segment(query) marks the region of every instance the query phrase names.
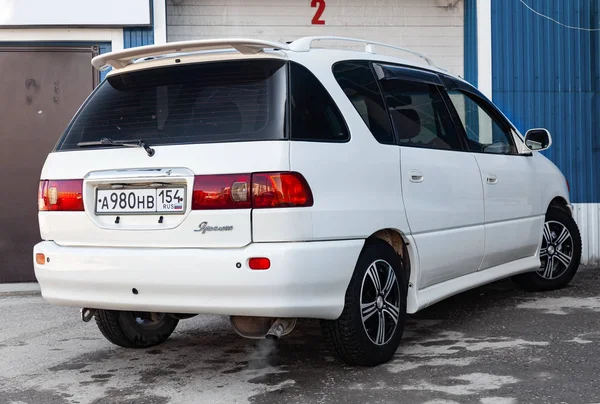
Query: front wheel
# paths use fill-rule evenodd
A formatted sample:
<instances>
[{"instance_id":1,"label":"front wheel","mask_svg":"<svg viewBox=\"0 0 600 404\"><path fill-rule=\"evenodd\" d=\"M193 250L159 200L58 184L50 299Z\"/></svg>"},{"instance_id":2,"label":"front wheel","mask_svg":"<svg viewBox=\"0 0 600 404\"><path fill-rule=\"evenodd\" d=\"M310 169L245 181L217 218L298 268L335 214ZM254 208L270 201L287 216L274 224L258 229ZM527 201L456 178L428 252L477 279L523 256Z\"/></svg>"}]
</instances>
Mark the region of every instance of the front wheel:
<instances>
[{"instance_id":1,"label":"front wheel","mask_svg":"<svg viewBox=\"0 0 600 404\"><path fill-rule=\"evenodd\" d=\"M337 320L321 322L323 332L333 345L337 353L348 365L373 366L390 361L397 349L403 333L406 311L406 278L403 272L401 259L388 244L380 240L368 240L358 260L345 297L345 304L342 314Z\"/></svg>"},{"instance_id":2,"label":"front wheel","mask_svg":"<svg viewBox=\"0 0 600 404\"><path fill-rule=\"evenodd\" d=\"M568 285L575 275L579 267L581 254L581 237L576 222L567 212L557 208L550 208L546 215L543 231L543 237L539 255L540 255L541 267L535 272L522 274L513 278L518 285L529 291L543 291L559 289Z\"/></svg>"},{"instance_id":3,"label":"front wheel","mask_svg":"<svg viewBox=\"0 0 600 404\"><path fill-rule=\"evenodd\" d=\"M104 337L112 343L119 346L127 348L148 348L162 343L172 334L178 323L177 319L164 313L131 312L127 311L97 310L95 317L96 323Z\"/></svg>"}]
</instances>

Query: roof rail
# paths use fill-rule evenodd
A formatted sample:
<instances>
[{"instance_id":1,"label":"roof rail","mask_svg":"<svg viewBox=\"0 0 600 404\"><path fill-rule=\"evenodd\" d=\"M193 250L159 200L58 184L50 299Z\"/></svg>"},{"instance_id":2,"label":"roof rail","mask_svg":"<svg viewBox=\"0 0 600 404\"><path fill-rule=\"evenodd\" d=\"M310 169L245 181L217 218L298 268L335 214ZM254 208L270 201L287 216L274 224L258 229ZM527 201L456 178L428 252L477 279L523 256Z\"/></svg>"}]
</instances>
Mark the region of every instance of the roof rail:
<instances>
[{"instance_id":1,"label":"roof rail","mask_svg":"<svg viewBox=\"0 0 600 404\"><path fill-rule=\"evenodd\" d=\"M212 39L189 41L173 42L157 45L150 45L132 48L108 53L97 56L92 59L92 65L99 70L106 70L111 66L117 69L123 68L133 63L136 59L154 56L161 56L175 53L199 51L209 50L234 49L243 54L255 54L267 49L280 49L287 50L290 48L286 44L273 41L231 38L232 39Z\"/></svg>"},{"instance_id":2,"label":"roof rail","mask_svg":"<svg viewBox=\"0 0 600 404\"><path fill-rule=\"evenodd\" d=\"M306 52L310 50L313 41L330 40L363 43L365 44L365 52L371 53L375 53L372 48L373 45L389 48L406 52L414 55L426 61L431 66L438 67L433 61L426 56L418 52L398 46L391 45L379 42L360 39L347 37L329 36L313 36L309 37L304 37L296 40L289 44L289 49L296 52Z\"/></svg>"}]
</instances>

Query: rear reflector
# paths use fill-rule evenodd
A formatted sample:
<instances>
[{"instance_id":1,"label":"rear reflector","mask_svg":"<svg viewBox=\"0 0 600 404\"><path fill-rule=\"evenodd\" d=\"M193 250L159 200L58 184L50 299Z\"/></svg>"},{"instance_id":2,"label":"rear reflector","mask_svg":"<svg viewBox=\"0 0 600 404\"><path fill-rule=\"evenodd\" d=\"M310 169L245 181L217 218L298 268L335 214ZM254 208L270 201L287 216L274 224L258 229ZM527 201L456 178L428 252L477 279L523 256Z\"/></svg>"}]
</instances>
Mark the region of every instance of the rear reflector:
<instances>
[{"instance_id":1,"label":"rear reflector","mask_svg":"<svg viewBox=\"0 0 600 404\"><path fill-rule=\"evenodd\" d=\"M40 182L38 192L38 207L40 211L83 211L84 207L82 194L83 186L83 180L44 180Z\"/></svg>"},{"instance_id":2,"label":"rear reflector","mask_svg":"<svg viewBox=\"0 0 600 404\"><path fill-rule=\"evenodd\" d=\"M257 208L304 207L313 206L313 199L311 190L303 176L295 172L278 172L276 173L236 174L218 175L206 175L196 176L194 182L192 205L193 210Z\"/></svg>"},{"instance_id":3,"label":"rear reflector","mask_svg":"<svg viewBox=\"0 0 600 404\"><path fill-rule=\"evenodd\" d=\"M44 265L46 260L45 255L42 253L36 253L35 258L37 264L40 265Z\"/></svg>"},{"instance_id":4,"label":"rear reflector","mask_svg":"<svg viewBox=\"0 0 600 404\"><path fill-rule=\"evenodd\" d=\"M248 263L251 270L266 270L270 268L270 260L267 258L250 258Z\"/></svg>"}]
</instances>

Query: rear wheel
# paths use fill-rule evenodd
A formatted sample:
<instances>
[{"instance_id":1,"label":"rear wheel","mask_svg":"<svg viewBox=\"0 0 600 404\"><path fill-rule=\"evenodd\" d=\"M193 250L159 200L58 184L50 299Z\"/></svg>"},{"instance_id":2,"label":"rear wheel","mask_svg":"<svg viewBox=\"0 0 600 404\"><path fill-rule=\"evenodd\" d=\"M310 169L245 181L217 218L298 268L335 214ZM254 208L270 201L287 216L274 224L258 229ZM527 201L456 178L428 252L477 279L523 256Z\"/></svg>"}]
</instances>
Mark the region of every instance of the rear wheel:
<instances>
[{"instance_id":1,"label":"rear wheel","mask_svg":"<svg viewBox=\"0 0 600 404\"><path fill-rule=\"evenodd\" d=\"M519 275L513 278L517 284L527 290L534 291L542 291L558 289L567 286L573 278L580 264L581 248L581 238L576 222L567 212L557 208L550 208L546 216L543 231L543 237L540 252L541 267L538 271Z\"/></svg>"},{"instance_id":2,"label":"rear wheel","mask_svg":"<svg viewBox=\"0 0 600 404\"><path fill-rule=\"evenodd\" d=\"M386 362L391 359L396 351L402 336L406 314L406 279L402 269L401 259L388 244L380 240L368 240L359 258L345 296L345 304L342 314L337 320L321 322L323 332L333 345L336 352L349 365L374 366Z\"/></svg>"},{"instance_id":3,"label":"rear wheel","mask_svg":"<svg viewBox=\"0 0 600 404\"><path fill-rule=\"evenodd\" d=\"M164 313L131 312L125 311L98 310L95 315L96 324L105 338L116 345L127 348L148 348L162 343L172 334L178 323L177 319Z\"/></svg>"}]
</instances>

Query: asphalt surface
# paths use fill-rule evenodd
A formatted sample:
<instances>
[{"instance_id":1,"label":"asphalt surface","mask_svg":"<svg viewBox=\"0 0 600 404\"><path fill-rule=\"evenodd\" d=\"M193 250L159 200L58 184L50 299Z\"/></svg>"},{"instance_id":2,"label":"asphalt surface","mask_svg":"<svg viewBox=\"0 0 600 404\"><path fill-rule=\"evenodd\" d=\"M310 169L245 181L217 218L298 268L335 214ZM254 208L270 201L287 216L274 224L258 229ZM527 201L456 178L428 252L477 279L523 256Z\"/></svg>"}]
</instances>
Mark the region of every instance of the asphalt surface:
<instances>
[{"instance_id":1,"label":"asphalt surface","mask_svg":"<svg viewBox=\"0 0 600 404\"><path fill-rule=\"evenodd\" d=\"M354 368L346 366L334 357L323 340L316 321L302 321L293 333L271 346L267 342L241 339L229 326L227 317L200 316L181 322L171 339L159 347L142 350L127 350L114 347L103 338L94 323L84 323L79 320L77 309L49 306L38 296L0 296L0 403L88 404L111 403L149 404L182 403L333 403L337 404L372 403L448 404L455 403L497 404L532 403L568 403L583 404L600 402L600 269L581 269L569 288L555 292L531 294L517 290L510 281L503 281L456 296L410 317L402 344L392 362L375 368Z\"/></svg>"}]
</instances>

